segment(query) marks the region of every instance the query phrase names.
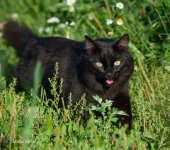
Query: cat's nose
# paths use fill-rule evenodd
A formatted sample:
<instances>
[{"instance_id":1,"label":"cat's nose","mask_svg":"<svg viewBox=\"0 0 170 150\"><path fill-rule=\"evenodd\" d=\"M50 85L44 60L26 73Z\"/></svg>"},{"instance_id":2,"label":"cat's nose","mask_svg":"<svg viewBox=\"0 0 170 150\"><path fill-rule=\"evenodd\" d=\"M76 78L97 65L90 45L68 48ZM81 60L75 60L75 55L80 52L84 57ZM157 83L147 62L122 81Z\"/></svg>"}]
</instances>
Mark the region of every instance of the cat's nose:
<instances>
[{"instance_id":1,"label":"cat's nose","mask_svg":"<svg viewBox=\"0 0 170 150\"><path fill-rule=\"evenodd\" d=\"M107 74L106 72L106 78L112 78L112 73L108 72Z\"/></svg>"}]
</instances>

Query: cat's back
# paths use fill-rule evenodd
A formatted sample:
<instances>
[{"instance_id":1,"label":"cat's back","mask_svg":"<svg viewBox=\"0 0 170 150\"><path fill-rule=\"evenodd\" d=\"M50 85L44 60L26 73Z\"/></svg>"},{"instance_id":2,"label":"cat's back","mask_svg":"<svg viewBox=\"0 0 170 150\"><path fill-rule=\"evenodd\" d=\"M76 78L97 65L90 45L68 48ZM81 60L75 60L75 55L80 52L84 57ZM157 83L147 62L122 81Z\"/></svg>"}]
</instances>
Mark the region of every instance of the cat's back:
<instances>
[{"instance_id":1,"label":"cat's back","mask_svg":"<svg viewBox=\"0 0 170 150\"><path fill-rule=\"evenodd\" d=\"M20 59L20 62L17 67L15 75L18 79L20 84L18 89L29 89L33 84L33 75L35 67L37 61L40 61L42 66L42 70L44 70L44 73L50 76L54 73L50 71L53 70L55 64L57 61L60 65L64 73L69 64L73 64L74 60L80 56L77 55L81 55L83 46L83 43L78 41L70 40L65 38L57 37L37 37L28 41L28 42L24 50Z\"/></svg>"},{"instance_id":2,"label":"cat's back","mask_svg":"<svg viewBox=\"0 0 170 150\"><path fill-rule=\"evenodd\" d=\"M48 63L48 61L50 61L56 57L61 57L61 55L66 55L70 53L77 53L77 55L81 55L83 53L83 49L84 45L83 42L81 42L73 40L60 37L37 37L28 41L28 42L25 48L21 57L21 62L23 62L23 63L28 61L30 62L39 60L44 64Z\"/></svg>"},{"instance_id":3,"label":"cat's back","mask_svg":"<svg viewBox=\"0 0 170 150\"><path fill-rule=\"evenodd\" d=\"M57 52L62 51L66 49L73 49L77 47L81 47L82 46L82 42L77 41L73 40L60 37L39 37L33 40L34 44L35 42L35 47L36 45L39 46L41 48L45 49L46 51L46 53L51 53L51 55L55 54Z\"/></svg>"}]
</instances>

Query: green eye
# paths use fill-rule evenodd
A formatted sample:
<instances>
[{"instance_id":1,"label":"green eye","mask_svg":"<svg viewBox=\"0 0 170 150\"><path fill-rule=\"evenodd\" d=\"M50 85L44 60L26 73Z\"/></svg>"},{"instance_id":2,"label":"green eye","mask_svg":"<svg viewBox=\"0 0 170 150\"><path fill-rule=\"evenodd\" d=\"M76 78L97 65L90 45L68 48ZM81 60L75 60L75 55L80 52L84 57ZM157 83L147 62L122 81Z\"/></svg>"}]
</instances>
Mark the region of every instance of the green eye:
<instances>
[{"instance_id":1,"label":"green eye","mask_svg":"<svg viewBox=\"0 0 170 150\"><path fill-rule=\"evenodd\" d=\"M102 67L103 66L102 63L98 62L95 63L97 67Z\"/></svg>"},{"instance_id":2,"label":"green eye","mask_svg":"<svg viewBox=\"0 0 170 150\"><path fill-rule=\"evenodd\" d=\"M118 60L114 62L114 66L119 66L121 63L122 62Z\"/></svg>"}]
</instances>

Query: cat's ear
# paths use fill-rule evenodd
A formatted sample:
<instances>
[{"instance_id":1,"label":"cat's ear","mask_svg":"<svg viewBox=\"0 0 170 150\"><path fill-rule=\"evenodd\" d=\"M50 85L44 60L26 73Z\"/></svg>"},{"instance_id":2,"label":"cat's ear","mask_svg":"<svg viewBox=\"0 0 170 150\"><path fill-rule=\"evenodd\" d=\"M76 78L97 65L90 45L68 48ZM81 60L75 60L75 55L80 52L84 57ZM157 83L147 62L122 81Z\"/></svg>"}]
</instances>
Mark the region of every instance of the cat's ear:
<instances>
[{"instance_id":1,"label":"cat's ear","mask_svg":"<svg viewBox=\"0 0 170 150\"><path fill-rule=\"evenodd\" d=\"M124 34L117 42L117 45L118 49L123 50L128 50L129 36L128 34Z\"/></svg>"},{"instance_id":2,"label":"cat's ear","mask_svg":"<svg viewBox=\"0 0 170 150\"><path fill-rule=\"evenodd\" d=\"M97 43L88 36L86 35L84 36L85 40L85 45L86 53L89 54L95 54L97 51Z\"/></svg>"}]
</instances>

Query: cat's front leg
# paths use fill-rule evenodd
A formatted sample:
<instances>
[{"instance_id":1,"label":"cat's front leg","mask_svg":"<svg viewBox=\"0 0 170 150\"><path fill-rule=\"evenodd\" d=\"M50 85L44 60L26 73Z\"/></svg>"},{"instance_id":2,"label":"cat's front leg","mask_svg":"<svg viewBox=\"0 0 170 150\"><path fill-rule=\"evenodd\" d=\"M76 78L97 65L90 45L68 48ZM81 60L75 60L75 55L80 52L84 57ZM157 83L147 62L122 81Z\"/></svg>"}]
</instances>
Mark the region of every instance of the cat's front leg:
<instances>
[{"instance_id":1,"label":"cat's front leg","mask_svg":"<svg viewBox=\"0 0 170 150\"><path fill-rule=\"evenodd\" d=\"M102 92L103 90L103 85L96 81L95 76L90 74L88 75L86 75L83 80L84 80L84 82L86 86L89 90L92 90L98 92Z\"/></svg>"},{"instance_id":2,"label":"cat's front leg","mask_svg":"<svg viewBox=\"0 0 170 150\"><path fill-rule=\"evenodd\" d=\"M132 113L131 108L130 97L126 94L122 93L117 96L116 97L114 100L113 105L113 107L118 108L118 109L123 111L128 115L119 115L118 117L120 120L122 126L126 125L128 126L127 128L127 132L131 132L130 131L132 127Z\"/></svg>"}]
</instances>

